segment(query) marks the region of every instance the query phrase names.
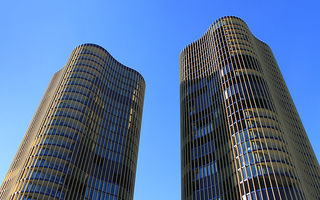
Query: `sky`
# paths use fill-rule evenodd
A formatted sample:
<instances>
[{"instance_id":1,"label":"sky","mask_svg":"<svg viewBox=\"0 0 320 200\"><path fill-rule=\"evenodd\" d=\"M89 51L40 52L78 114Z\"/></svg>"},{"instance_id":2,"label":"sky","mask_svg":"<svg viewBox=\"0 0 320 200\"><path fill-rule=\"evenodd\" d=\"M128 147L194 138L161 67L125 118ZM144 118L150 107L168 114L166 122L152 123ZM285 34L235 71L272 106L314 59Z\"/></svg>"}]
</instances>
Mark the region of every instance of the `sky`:
<instances>
[{"instance_id":1,"label":"sky","mask_svg":"<svg viewBox=\"0 0 320 200\"><path fill-rule=\"evenodd\" d=\"M133 1L113 0L84 0L70 1L62 0L48 1L2 0L0 6L0 70L0 176L0 185L4 178L32 118L53 74L65 65L72 50L81 43L94 43L103 47L118 61L140 72L146 81L146 90L141 133L134 200L173 200L180 199L180 124L179 85L179 54L185 46L201 37L215 20L223 16L231 15L240 17L247 23L252 33L271 47L278 63L301 118L318 160L320 156L319 133L320 111L319 74L320 18L318 14L320 5L317 0L311 1L307 0L303 1L288 0L276 1L271 0L247 1L231 0L227 1L209 0L186 1L178 0L137 0Z\"/></svg>"}]
</instances>

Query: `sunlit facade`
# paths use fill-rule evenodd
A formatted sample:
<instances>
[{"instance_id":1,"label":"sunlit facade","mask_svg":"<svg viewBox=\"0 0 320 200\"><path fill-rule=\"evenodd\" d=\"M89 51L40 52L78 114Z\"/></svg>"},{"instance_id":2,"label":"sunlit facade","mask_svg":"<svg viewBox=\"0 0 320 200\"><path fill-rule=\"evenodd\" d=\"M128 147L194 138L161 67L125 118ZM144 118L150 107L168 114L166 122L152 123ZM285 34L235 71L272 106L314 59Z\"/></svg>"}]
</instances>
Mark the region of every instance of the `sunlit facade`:
<instances>
[{"instance_id":1,"label":"sunlit facade","mask_svg":"<svg viewBox=\"0 0 320 200\"><path fill-rule=\"evenodd\" d=\"M43 97L0 189L0 199L21 200L57 200L67 199L71 200L82 199L132 200L133 198L142 115L145 86L144 78L137 72L119 63L102 47L92 44L83 44L74 49L65 67L55 73Z\"/></svg>"},{"instance_id":2,"label":"sunlit facade","mask_svg":"<svg viewBox=\"0 0 320 200\"><path fill-rule=\"evenodd\" d=\"M217 20L200 39L187 46L181 53L180 58L181 151L182 200L231 199L284 199L302 199L313 200L320 199L320 170L318 162L278 66L270 48L264 43L253 36L245 22L236 17L224 17Z\"/></svg>"}]
</instances>

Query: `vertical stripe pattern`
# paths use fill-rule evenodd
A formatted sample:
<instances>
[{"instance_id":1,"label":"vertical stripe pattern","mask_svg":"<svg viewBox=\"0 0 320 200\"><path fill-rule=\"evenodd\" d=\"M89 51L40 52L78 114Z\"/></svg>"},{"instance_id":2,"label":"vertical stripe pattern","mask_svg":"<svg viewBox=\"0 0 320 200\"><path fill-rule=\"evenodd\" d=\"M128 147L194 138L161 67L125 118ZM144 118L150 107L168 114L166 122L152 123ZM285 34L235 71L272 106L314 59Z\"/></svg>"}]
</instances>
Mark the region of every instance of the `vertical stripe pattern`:
<instances>
[{"instance_id":1,"label":"vertical stripe pattern","mask_svg":"<svg viewBox=\"0 0 320 200\"><path fill-rule=\"evenodd\" d=\"M187 46L180 54L180 89L181 135L181 158L182 200L229 199L319 199L320 174L319 165L306 134L300 119L270 48L264 43L254 37L245 23L237 17L224 17L217 20L200 39Z\"/></svg>"},{"instance_id":2,"label":"vertical stripe pattern","mask_svg":"<svg viewBox=\"0 0 320 200\"><path fill-rule=\"evenodd\" d=\"M0 199L23 200L85 199L96 200L104 199L113 200L132 200L133 196L140 134L145 86L144 78L137 72L119 63L102 47L92 44L83 44L74 49L65 67L54 75L30 125L19 149L0 189Z\"/></svg>"}]
</instances>

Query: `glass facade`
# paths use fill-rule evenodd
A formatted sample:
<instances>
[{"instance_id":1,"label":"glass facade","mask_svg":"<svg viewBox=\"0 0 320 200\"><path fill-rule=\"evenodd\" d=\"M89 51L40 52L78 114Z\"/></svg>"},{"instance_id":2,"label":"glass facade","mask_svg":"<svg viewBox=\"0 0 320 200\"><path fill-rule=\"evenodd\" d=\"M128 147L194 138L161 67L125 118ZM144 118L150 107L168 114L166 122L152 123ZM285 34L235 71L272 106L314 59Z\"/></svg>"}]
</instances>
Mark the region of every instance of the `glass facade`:
<instances>
[{"instance_id":1,"label":"glass facade","mask_svg":"<svg viewBox=\"0 0 320 200\"><path fill-rule=\"evenodd\" d=\"M83 44L74 49L65 67L54 75L44 96L38 108L0 189L0 199L20 200L61 199L83 199L98 200L102 199L115 200L132 200L133 196L139 143L145 86L144 78L135 71L119 63L102 47L92 44Z\"/></svg>"},{"instance_id":2,"label":"glass facade","mask_svg":"<svg viewBox=\"0 0 320 200\"><path fill-rule=\"evenodd\" d=\"M254 37L245 23L237 17L224 17L216 20L203 37L189 45L183 50L180 56L180 88L181 122L181 152L182 200L231 199L320 199L320 168L300 119L270 48L264 43Z\"/></svg>"}]
</instances>

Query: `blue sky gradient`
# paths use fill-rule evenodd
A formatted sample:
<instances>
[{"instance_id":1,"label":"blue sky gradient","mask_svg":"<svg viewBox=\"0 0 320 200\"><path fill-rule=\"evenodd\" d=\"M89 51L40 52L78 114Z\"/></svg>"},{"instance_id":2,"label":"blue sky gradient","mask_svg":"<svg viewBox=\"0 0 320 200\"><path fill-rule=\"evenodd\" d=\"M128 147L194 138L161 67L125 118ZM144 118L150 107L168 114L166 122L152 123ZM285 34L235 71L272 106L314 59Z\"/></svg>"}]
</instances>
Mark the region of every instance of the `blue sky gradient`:
<instances>
[{"instance_id":1,"label":"blue sky gradient","mask_svg":"<svg viewBox=\"0 0 320 200\"><path fill-rule=\"evenodd\" d=\"M180 199L180 135L179 74L179 56L182 49L188 44L201 37L216 19L228 15L238 16L246 22L254 35L271 47L285 79L315 152L319 160L320 154L319 135L320 109L319 79L320 69L319 63L320 29L319 4L317 0L311 1L272 1L235 1L202 0L192 1L171 0L151 1L144 0L126 1L121 0L33 1L1 1L0 12L1 37L0 54L1 65L0 82L0 137L0 179L1 183L23 138L28 126L53 74L65 65L72 50L81 43L95 43L105 48L118 61L140 72L146 80L146 90L135 191L135 200L173 200Z\"/></svg>"}]
</instances>

